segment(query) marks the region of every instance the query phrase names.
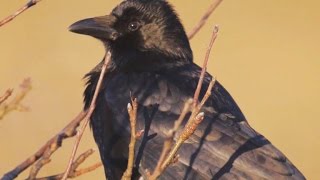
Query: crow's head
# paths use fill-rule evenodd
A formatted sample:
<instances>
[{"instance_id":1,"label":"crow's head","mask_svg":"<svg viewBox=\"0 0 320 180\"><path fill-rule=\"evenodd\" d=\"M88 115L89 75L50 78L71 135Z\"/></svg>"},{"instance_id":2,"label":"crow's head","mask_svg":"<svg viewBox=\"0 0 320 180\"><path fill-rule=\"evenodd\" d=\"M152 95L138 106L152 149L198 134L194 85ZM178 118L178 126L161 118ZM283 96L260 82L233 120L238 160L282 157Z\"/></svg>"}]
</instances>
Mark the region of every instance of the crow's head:
<instances>
[{"instance_id":1,"label":"crow's head","mask_svg":"<svg viewBox=\"0 0 320 180\"><path fill-rule=\"evenodd\" d=\"M126 0L116 7L113 10L110 15L90 18L78 21L70 26L70 31L81 34L89 35L101 40L105 44L106 48L111 50L113 59L118 67L126 67L141 66L141 62L145 66L155 66L152 68L161 67L165 64L182 64L192 62L192 53L187 36L179 19L170 5L164 0Z\"/></svg>"}]
</instances>

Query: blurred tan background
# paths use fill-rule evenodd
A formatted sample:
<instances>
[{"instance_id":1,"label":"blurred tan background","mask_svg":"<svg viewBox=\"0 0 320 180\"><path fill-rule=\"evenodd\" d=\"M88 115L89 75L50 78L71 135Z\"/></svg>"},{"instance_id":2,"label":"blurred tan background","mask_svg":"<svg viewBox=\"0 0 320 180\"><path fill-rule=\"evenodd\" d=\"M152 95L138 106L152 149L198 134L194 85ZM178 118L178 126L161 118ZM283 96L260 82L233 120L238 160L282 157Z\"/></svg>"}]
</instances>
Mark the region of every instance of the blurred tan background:
<instances>
[{"instance_id":1,"label":"blurred tan background","mask_svg":"<svg viewBox=\"0 0 320 180\"><path fill-rule=\"evenodd\" d=\"M202 63L214 23L220 25L220 33L212 53L209 72L215 74L233 96L254 128L264 135L283 152L305 175L309 179L320 179L319 163L320 159L320 132L319 128L320 78L320 22L319 1L313 0L305 1L277 0L263 1L249 0L245 1L225 0L217 9L207 24L191 42L196 63ZM31 112L24 113L14 112L7 116L0 124L0 174L5 173L33 153L52 136L56 133L80 111L82 107L83 75L100 61L104 52L102 45L95 39L70 33L67 29L70 24L80 19L88 17L107 14L120 0L98 0L94 1L74 0L62 1L44 0L10 23L0 28L0 95L9 87L17 88L18 84L26 77L31 77L33 82L33 89L23 103L31 107ZM195 2L194 0L171 0L182 20L186 30L190 30L210 4L212 0L203 0ZM53 162L44 168L40 175L49 175L62 172L65 168L71 151L73 140L67 140L53 157ZM25 0L14 0L6 1L2 0L0 8L0 17L6 17L27 1ZM81 144L79 153L96 146L88 129L86 135ZM103 171L101 167L99 170L81 177L77 179L103 179ZM89 165L99 160L97 154L84 165ZM27 174L23 174L17 179L23 179Z\"/></svg>"}]
</instances>

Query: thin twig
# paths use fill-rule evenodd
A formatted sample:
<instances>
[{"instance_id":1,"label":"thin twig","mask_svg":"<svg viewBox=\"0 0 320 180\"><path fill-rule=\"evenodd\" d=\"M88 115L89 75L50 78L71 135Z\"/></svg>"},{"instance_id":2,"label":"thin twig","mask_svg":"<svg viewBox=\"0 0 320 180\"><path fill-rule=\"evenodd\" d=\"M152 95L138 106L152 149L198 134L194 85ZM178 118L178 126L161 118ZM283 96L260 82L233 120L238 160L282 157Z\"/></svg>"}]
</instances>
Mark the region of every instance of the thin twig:
<instances>
[{"instance_id":1,"label":"thin twig","mask_svg":"<svg viewBox=\"0 0 320 180\"><path fill-rule=\"evenodd\" d=\"M137 138L136 127L137 112L138 106L137 99L135 98L133 99L131 99L131 105L129 102L127 108L129 116L131 132L131 136L129 146L129 152L128 163L127 168L123 175L121 179L124 180L131 180L133 166L134 162L135 152L135 146Z\"/></svg>"},{"instance_id":2,"label":"thin twig","mask_svg":"<svg viewBox=\"0 0 320 180\"><path fill-rule=\"evenodd\" d=\"M213 2L208 9L204 14L198 23L188 34L188 38L191 39L194 37L205 24L210 16L222 1L223 0L213 0Z\"/></svg>"},{"instance_id":3,"label":"thin twig","mask_svg":"<svg viewBox=\"0 0 320 180\"><path fill-rule=\"evenodd\" d=\"M203 64L201 73L197 86L196 90L194 94L193 104L195 108L196 107L198 103L198 100L201 89L203 82L205 74L207 70L207 66L211 50L218 34L219 29L218 26L215 26L213 31L210 43L207 49L205 59Z\"/></svg>"},{"instance_id":4,"label":"thin twig","mask_svg":"<svg viewBox=\"0 0 320 180\"><path fill-rule=\"evenodd\" d=\"M210 43L208 47L207 51L202 68L202 69L196 90L194 95L193 102L193 109L188 121L185 126L177 141L171 150L162 164L160 170L160 174L157 171L157 178L167 167L175 161L177 160L177 153L181 146L194 132L200 123L203 121L204 117L204 113L200 111L203 106L211 94L211 92L216 80L215 78L212 79L207 89L206 93L200 103L201 104L198 104L199 98L199 96L201 89L208 64L208 61L211 50L217 36L218 28L219 27L215 26Z\"/></svg>"},{"instance_id":5,"label":"thin twig","mask_svg":"<svg viewBox=\"0 0 320 180\"><path fill-rule=\"evenodd\" d=\"M93 171L98 168L102 166L102 162L97 162L99 163L96 163L86 168L85 168L75 171L71 177L72 178L77 177L83 174Z\"/></svg>"},{"instance_id":6,"label":"thin twig","mask_svg":"<svg viewBox=\"0 0 320 180\"><path fill-rule=\"evenodd\" d=\"M7 91L3 94L4 95L0 97L0 105L5 101L12 95L13 89L10 89L6 90Z\"/></svg>"},{"instance_id":7,"label":"thin twig","mask_svg":"<svg viewBox=\"0 0 320 180\"><path fill-rule=\"evenodd\" d=\"M23 81L20 85L20 88L21 92L19 92L9 103L5 103L1 104L0 102L0 119L1 121L4 117L6 115L12 111L16 110L21 111L26 111L29 109L21 104L22 101L26 96L32 88L30 78L28 78L24 80ZM11 92L13 92L9 90L7 95L10 95ZM4 100L9 97L4 96Z\"/></svg>"},{"instance_id":8,"label":"thin twig","mask_svg":"<svg viewBox=\"0 0 320 180\"><path fill-rule=\"evenodd\" d=\"M170 164L171 164L176 160L176 156L177 152L180 148L183 143L192 135L197 127L202 121L204 118L204 113L200 113L194 118L196 119L191 119L190 117L189 122L192 121L193 121L193 123L189 125L186 125L183 131L179 137L176 143L170 152L166 159L162 165L163 172Z\"/></svg>"},{"instance_id":9,"label":"thin twig","mask_svg":"<svg viewBox=\"0 0 320 180\"><path fill-rule=\"evenodd\" d=\"M71 172L75 171L85 160L95 152L93 149L90 149L88 150L82 154L74 161L72 165Z\"/></svg>"},{"instance_id":10,"label":"thin twig","mask_svg":"<svg viewBox=\"0 0 320 180\"><path fill-rule=\"evenodd\" d=\"M173 129L169 131L169 137L165 140L163 149L156 167L151 176L149 172L148 180L153 180L157 179L166 168L175 161L177 160L177 152L180 148L183 143L192 135L198 126L204 119L204 113L200 111L203 106L211 94L211 91L213 87L215 82L215 78L211 81L205 94L199 105L198 102L199 96L208 64L208 62L211 50L217 36L218 31L218 27L215 26L206 54L202 68L202 69L196 90L194 94L193 102L193 109L188 121L185 126L184 130L183 130L173 148L171 149L173 142L173 138L176 132L185 116L188 111L189 107L182 112L179 118L175 123ZM189 103L186 103L185 107L186 109L186 105Z\"/></svg>"},{"instance_id":11,"label":"thin twig","mask_svg":"<svg viewBox=\"0 0 320 180\"><path fill-rule=\"evenodd\" d=\"M171 164L177 160L177 155L176 155L181 146L194 132L200 123L203 121L204 117L204 113L199 111L205 103L210 96L211 92L215 82L215 79L213 79L210 83L207 90L206 94L199 105L198 104L196 109L195 107L192 112L192 114L197 114L194 116L195 115L191 115L184 129L178 139L176 143L170 152L166 159L162 165L161 169L163 171Z\"/></svg>"},{"instance_id":12,"label":"thin twig","mask_svg":"<svg viewBox=\"0 0 320 180\"><path fill-rule=\"evenodd\" d=\"M200 111L201 107L203 107L205 103L211 95L211 91L216 81L216 78L214 77L212 77L212 80L211 80L207 89L207 91L200 103L199 107L198 107Z\"/></svg>"},{"instance_id":13,"label":"thin twig","mask_svg":"<svg viewBox=\"0 0 320 180\"><path fill-rule=\"evenodd\" d=\"M11 21L19 15L31 7L35 5L42 0L29 0L25 5L20 8L14 13L12 14L0 21L0 27L6 24Z\"/></svg>"},{"instance_id":14,"label":"thin twig","mask_svg":"<svg viewBox=\"0 0 320 180\"><path fill-rule=\"evenodd\" d=\"M53 147L57 147L55 148L61 147L63 140L67 138L72 137L76 134L76 130L80 123L84 118L88 112L82 111L65 127L57 134L53 137L34 154L28 158L23 162L12 170L6 173L1 179L2 180L11 180L15 178L21 173L42 157L47 150L48 148Z\"/></svg>"},{"instance_id":15,"label":"thin twig","mask_svg":"<svg viewBox=\"0 0 320 180\"><path fill-rule=\"evenodd\" d=\"M43 166L51 162L50 158L53 153L58 149L56 145L54 144L52 144L50 148L49 146L46 151L42 157L41 158L31 169L29 177L26 179L31 180L36 179L36 176ZM73 175L76 170L88 157L94 153L94 151L93 149L89 149L89 150L80 155L77 159L73 162L72 167L70 171L69 178L72 177L74 177L74 175ZM63 175L63 173L62 173L60 178L60 180Z\"/></svg>"},{"instance_id":16,"label":"thin twig","mask_svg":"<svg viewBox=\"0 0 320 180\"><path fill-rule=\"evenodd\" d=\"M89 108L88 113L84 119L84 122L82 126L77 133L76 139L69 162L63 177L62 180L66 180L69 174L74 159L83 134L90 120L90 118L95 108L96 101L101 88L105 73L108 65L111 59L111 53L109 50L106 55L102 69L100 75L95 91L94 95Z\"/></svg>"},{"instance_id":17,"label":"thin twig","mask_svg":"<svg viewBox=\"0 0 320 180\"><path fill-rule=\"evenodd\" d=\"M82 154L76 159L72 165L72 168L69 174L68 178L74 178L86 173L90 172L102 166L102 163L100 162L86 168L80 169L78 171L78 167L90 156L95 152L93 151L95 150L91 149ZM51 176L40 178L35 178L35 180L59 180L63 177L64 173L60 173L62 174L59 174Z\"/></svg>"},{"instance_id":18,"label":"thin twig","mask_svg":"<svg viewBox=\"0 0 320 180\"><path fill-rule=\"evenodd\" d=\"M156 167L152 174L152 175L149 176L148 180L155 180L160 176L163 171L163 169L162 167L165 160L169 153L173 143L174 139L174 137L186 116L190 109L192 102L193 102L192 99L189 99L185 104L183 109L178 119L175 121L174 126L168 133L163 147L162 152L159 159Z\"/></svg>"},{"instance_id":19,"label":"thin twig","mask_svg":"<svg viewBox=\"0 0 320 180\"><path fill-rule=\"evenodd\" d=\"M42 157L32 166L30 171L29 176L27 179L27 180L31 180L35 179L42 167L51 162L51 158L50 160L51 155L59 148L54 147L54 146L52 143L51 146L48 147Z\"/></svg>"},{"instance_id":20,"label":"thin twig","mask_svg":"<svg viewBox=\"0 0 320 180\"><path fill-rule=\"evenodd\" d=\"M93 171L102 166L102 162L97 162L99 163L96 163L86 168L81 169L74 171L76 172L70 173L68 178L75 178L82 175ZM61 180L64 174L65 173L60 173L62 174L59 174L51 176L39 178L34 179L36 180Z\"/></svg>"}]
</instances>

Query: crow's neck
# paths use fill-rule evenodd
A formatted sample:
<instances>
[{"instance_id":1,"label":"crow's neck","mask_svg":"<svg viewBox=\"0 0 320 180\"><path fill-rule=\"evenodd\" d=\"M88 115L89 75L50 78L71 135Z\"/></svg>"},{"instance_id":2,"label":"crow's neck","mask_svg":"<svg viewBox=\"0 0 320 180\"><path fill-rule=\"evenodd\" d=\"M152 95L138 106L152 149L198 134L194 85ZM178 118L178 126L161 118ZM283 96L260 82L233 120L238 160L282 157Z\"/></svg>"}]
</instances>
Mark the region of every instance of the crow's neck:
<instances>
[{"instance_id":1,"label":"crow's neck","mask_svg":"<svg viewBox=\"0 0 320 180\"><path fill-rule=\"evenodd\" d=\"M153 51L147 51L141 52L132 50L128 51L119 51L112 49L112 62L110 66L110 71L129 72L159 72L178 67L191 63L192 63L192 56L179 55L175 55L169 54Z\"/></svg>"}]
</instances>

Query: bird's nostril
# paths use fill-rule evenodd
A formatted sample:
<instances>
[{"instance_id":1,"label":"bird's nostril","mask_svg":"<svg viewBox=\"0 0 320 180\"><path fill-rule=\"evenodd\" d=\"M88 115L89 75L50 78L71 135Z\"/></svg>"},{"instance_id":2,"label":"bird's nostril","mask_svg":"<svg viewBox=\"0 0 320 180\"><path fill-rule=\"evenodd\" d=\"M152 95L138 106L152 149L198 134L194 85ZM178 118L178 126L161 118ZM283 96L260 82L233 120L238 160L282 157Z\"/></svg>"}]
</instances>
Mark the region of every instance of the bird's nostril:
<instances>
[{"instance_id":1,"label":"bird's nostril","mask_svg":"<svg viewBox=\"0 0 320 180\"><path fill-rule=\"evenodd\" d=\"M119 36L119 33L117 32L112 32L110 35L110 39L112 40L116 40Z\"/></svg>"}]
</instances>

